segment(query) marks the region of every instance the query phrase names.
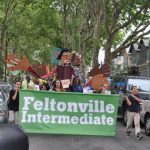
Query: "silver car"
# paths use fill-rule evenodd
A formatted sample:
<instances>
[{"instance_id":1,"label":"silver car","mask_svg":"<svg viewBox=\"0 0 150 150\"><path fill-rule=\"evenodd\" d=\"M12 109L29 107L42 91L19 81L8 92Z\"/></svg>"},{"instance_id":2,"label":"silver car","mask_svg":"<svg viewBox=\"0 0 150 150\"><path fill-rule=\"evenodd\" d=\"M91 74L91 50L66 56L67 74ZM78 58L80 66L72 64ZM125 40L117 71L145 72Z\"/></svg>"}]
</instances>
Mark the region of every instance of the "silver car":
<instances>
[{"instance_id":1,"label":"silver car","mask_svg":"<svg viewBox=\"0 0 150 150\"><path fill-rule=\"evenodd\" d=\"M145 126L145 131L146 135L150 136L150 100L144 100L142 105L141 108L142 106L141 117L141 121Z\"/></svg>"},{"instance_id":2,"label":"silver car","mask_svg":"<svg viewBox=\"0 0 150 150\"><path fill-rule=\"evenodd\" d=\"M11 88L11 85L7 83L1 82L0 87L0 123L4 123L8 122L8 109L7 105L9 97L9 93Z\"/></svg>"}]
</instances>

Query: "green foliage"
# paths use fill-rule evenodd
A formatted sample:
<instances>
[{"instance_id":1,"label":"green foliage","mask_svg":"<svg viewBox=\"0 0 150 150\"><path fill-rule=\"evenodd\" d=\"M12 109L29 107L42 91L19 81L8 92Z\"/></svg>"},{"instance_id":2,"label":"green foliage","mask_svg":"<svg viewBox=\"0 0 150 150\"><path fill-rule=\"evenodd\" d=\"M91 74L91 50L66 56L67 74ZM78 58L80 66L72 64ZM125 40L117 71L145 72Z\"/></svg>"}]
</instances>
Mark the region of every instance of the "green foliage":
<instances>
[{"instance_id":1,"label":"green foliage","mask_svg":"<svg viewBox=\"0 0 150 150\"><path fill-rule=\"evenodd\" d=\"M135 33L132 33L133 28L142 23L146 23L149 19L149 10L150 2L147 0L118 0L120 1L108 0L104 8L105 0L92 1L90 0L43 0L20 0L22 1L14 0L0 0L0 30L3 25L5 19L6 13L6 5L8 9L12 9L8 7L11 2L14 2L14 8L11 15L8 19L6 26L5 36L7 37L8 45L8 52L13 52L17 53L20 57L25 54L29 59L32 64L37 63L47 64L50 63L50 48L55 47L64 47L64 36L67 40L67 45L70 49L72 47L76 50L80 50L81 54L84 49L83 56L87 65L91 65L92 58L93 52L93 43L95 43L97 47L105 47L110 43L110 48L117 49L118 45L122 42L127 32L131 31L131 32L134 36L130 37L129 41L133 40L137 36ZM94 35L92 34L95 28L96 24L96 15L99 11L104 16L100 18L100 25L98 39L95 39ZM112 43L108 40L112 33L115 29L120 28L118 31L113 34L112 39ZM123 26L126 22L133 17L133 19L127 25ZM81 42L85 46L82 50L79 46ZM66 34L64 31L64 27L63 23L66 23ZM144 8L141 12L137 14L137 13L143 6ZM101 7L96 7L97 5Z\"/></svg>"}]
</instances>

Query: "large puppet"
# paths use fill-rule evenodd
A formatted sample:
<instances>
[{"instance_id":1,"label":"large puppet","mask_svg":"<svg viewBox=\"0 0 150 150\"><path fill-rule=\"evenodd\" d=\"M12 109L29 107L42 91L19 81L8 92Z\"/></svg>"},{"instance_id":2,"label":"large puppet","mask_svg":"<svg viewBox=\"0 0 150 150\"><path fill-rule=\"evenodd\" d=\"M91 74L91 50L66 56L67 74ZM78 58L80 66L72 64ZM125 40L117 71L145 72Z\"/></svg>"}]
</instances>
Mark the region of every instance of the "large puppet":
<instances>
[{"instance_id":1,"label":"large puppet","mask_svg":"<svg viewBox=\"0 0 150 150\"><path fill-rule=\"evenodd\" d=\"M63 87L66 90L64 91L68 91L69 86L72 78L74 74L74 70L72 66L71 65L71 53L69 49L64 49L66 48L62 49L62 50L58 56L57 59L61 60L61 62L60 60L61 64L54 68L54 69L51 73L52 76L55 72L56 74L56 78L57 80L61 80Z\"/></svg>"}]
</instances>

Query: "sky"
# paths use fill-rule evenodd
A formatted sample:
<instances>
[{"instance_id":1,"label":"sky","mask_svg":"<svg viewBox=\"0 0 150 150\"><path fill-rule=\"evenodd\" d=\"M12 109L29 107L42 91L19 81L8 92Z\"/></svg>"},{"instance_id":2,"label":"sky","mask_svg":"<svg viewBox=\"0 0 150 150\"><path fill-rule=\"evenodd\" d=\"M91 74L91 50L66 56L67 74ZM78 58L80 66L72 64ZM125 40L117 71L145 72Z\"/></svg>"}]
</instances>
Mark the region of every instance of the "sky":
<instances>
[{"instance_id":1,"label":"sky","mask_svg":"<svg viewBox=\"0 0 150 150\"><path fill-rule=\"evenodd\" d=\"M100 49L99 51L99 55L98 59L100 64L102 63L100 62L104 63L104 53L105 51Z\"/></svg>"}]
</instances>

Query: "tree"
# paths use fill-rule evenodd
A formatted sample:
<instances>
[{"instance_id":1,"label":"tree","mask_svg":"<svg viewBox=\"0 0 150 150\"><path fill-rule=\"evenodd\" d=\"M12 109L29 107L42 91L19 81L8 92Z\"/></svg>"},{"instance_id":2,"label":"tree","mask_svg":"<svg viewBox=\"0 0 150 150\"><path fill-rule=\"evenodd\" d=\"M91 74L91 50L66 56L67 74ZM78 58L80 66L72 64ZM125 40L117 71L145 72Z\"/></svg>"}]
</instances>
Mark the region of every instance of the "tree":
<instances>
[{"instance_id":1,"label":"tree","mask_svg":"<svg viewBox=\"0 0 150 150\"><path fill-rule=\"evenodd\" d=\"M105 50L105 63L110 64L112 59L116 56L117 53L134 43L141 37L149 33L149 30L145 32L145 29L150 25L150 4L149 0L93 0L37 0L2 0L0 3L1 10L0 23L0 45L2 53L0 53L2 59L6 53L6 44L9 52L19 53L21 58L22 54L26 54L32 64L35 63L41 63L46 64L50 63L49 56L50 48L55 47L67 47L77 51L81 54L81 70L85 73L87 65L91 65L91 60L93 67L98 64L98 54L100 48Z\"/></svg>"},{"instance_id":2,"label":"tree","mask_svg":"<svg viewBox=\"0 0 150 150\"><path fill-rule=\"evenodd\" d=\"M1 13L0 18L0 59L1 63L0 64L0 68L1 72L0 73L3 74L3 70L4 58L6 57L7 53L7 29L9 25L9 22L13 14L13 12L19 3L19 0L1 0L0 5L0 15ZM6 75L6 63L5 65L5 73ZM5 75L5 80L6 80L6 76Z\"/></svg>"},{"instance_id":3,"label":"tree","mask_svg":"<svg viewBox=\"0 0 150 150\"><path fill-rule=\"evenodd\" d=\"M108 2L106 11L111 12L111 16L110 13L106 13L110 15L110 17L107 15L105 19L105 27L107 38L106 37L106 42L104 48L106 53L105 56L105 63L110 64L112 58L116 57L116 54L122 50L128 47L132 44L136 42L137 42L138 39L150 33L150 30L146 31L145 30L150 24L150 1L146 0L138 0L134 1L126 0L113 0ZM119 42L117 47L113 47L114 38L117 33L121 32L122 31L123 31L125 36L124 40L119 44ZM112 54L111 49L114 48L114 52ZM126 37L127 34L127 32L132 32L127 36ZM109 8L108 10L108 6L109 4Z\"/></svg>"}]
</instances>

